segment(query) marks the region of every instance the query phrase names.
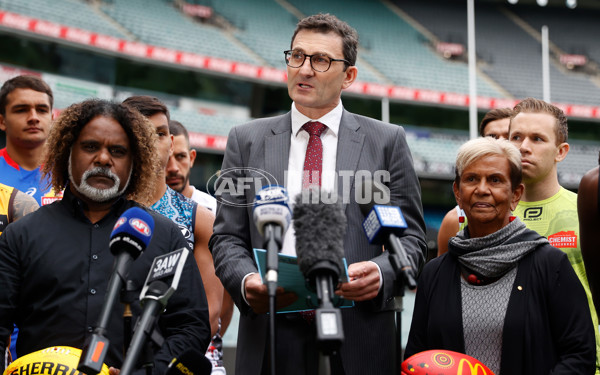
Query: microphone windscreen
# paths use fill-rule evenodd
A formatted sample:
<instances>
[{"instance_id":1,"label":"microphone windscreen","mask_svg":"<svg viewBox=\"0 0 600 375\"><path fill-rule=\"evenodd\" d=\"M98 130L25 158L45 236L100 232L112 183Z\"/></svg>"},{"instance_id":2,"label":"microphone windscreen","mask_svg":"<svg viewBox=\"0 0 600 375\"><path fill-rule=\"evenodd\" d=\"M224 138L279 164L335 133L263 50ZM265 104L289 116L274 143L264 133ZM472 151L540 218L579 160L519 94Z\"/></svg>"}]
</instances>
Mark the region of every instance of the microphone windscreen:
<instances>
[{"instance_id":1,"label":"microphone windscreen","mask_svg":"<svg viewBox=\"0 0 600 375\"><path fill-rule=\"evenodd\" d=\"M112 254L116 255L124 251L128 251L135 259L140 255L150 242L154 228L154 221L151 215L144 210L138 207L132 207L125 211L117 221L111 234L110 247Z\"/></svg>"},{"instance_id":2,"label":"microphone windscreen","mask_svg":"<svg viewBox=\"0 0 600 375\"><path fill-rule=\"evenodd\" d=\"M372 180L367 179L357 183L357 188L360 192L360 197L365 199L358 203L363 216L367 216L372 209L374 205L390 205L390 195L389 188L382 183Z\"/></svg>"},{"instance_id":3,"label":"microphone windscreen","mask_svg":"<svg viewBox=\"0 0 600 375\"><path fill-rule=\"evenodd\" d=\"M277 185L269 185L264 187L257 193L253 208L253 217L258 230L261 235L264 235L264 228L266 224L274 224L278 225L282 228L282 232L286 231L291 220L291 211L288 202L288 195L286 190L284 187Z\"/></svg>"},{"instance_id":4,"label":"microphone windscreen","mask_svg":"<svg viewBox=\"0 0 600 375\"><path fill-rule=\"evenodd\" d=\"M299 194L294 205L293 219L296 241L296 250L299 267L302 273L307 277L323 262L328 263L336 271L336 276L340 275L344 269L343 260L344 255L343 242L346 229L346 218L338 199L326 199L327 202L334 201L335 203L324 203L322 198L330 194L313 189L309 189Z\"/></svg>"}]
</instances>

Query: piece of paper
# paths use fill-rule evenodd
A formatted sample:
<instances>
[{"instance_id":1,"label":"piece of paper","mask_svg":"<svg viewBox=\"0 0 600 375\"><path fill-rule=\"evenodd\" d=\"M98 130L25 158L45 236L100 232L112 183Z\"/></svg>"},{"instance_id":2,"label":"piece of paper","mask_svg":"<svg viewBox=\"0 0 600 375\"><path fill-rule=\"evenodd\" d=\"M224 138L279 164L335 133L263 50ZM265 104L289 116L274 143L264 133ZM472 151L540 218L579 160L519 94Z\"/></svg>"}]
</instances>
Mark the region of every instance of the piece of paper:
<instances>
[{"instance_id":1,"label":"piece of paper","mask_svg":"<svg viewBox=\"0 0 600 375\"><path fill-rule=\"evenodd\" d=\"M299 268L296 257L279 253L278 256L279 261L278 268L278 286L283 287L286 291L297 293L298 299L292 304L276 311L278 313L286 313L318 309L318 298L316 293L308 289L305 278ZM254 248L254 255L261 277L264 281L266 270L266 250ZM334 295L332 303L337 307L353 307L355 302ZM340 277L339 283L347 282L348 278L346 259L343 259L344 267L344 272Z\"/></svg>"}]
</instances>

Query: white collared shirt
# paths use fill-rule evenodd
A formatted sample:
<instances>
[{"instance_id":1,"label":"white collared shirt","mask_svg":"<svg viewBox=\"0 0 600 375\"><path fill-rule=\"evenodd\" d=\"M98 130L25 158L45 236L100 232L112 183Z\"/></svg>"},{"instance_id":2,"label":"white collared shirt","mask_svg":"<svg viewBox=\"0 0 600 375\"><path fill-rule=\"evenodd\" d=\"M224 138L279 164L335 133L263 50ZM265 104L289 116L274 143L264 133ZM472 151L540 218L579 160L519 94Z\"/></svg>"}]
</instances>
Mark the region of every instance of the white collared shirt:
<instances>
[{"instance_id":1,"label":"white collared shirt","mask_svg":"<svg viewBox=\"0 0 600 375\"><path fill-rule=\"evenodd\" d=\"M312 119L299 112L294 103L292 103L291 114L292 128L288 166L285 177L286 179L285 185L292 204L295 201L296 197L302 190L302 177L306 152L309 138L309 134L302 127L306 122L313 121L319 121L328 127L322 134L321 137L323 148L323 158L321 188L326 191L332 191L335 189L336 161L339 130L343 109L341 100L334 109L318 119ZM296 255L295 244L295 234L292 223L285 234L281 253L289 255Z\"/></svg>"}]
</instances>

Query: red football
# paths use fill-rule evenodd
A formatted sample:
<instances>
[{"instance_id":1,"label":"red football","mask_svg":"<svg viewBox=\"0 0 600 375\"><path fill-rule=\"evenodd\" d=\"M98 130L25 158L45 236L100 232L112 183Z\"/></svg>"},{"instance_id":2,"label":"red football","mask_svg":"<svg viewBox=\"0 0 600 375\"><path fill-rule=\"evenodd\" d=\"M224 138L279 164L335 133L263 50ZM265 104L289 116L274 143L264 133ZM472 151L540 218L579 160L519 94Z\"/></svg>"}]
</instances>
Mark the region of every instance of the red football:
<instances>
[{"instance_id":1,"label":"red football","mask_svg":"<svg viewBox=\"0 0 600 375\"><path fill-rule=\"evenodd\" d=\"M407 359L402 363L401 370L401 375L494 375L494 373L480 361L470 356L461 353L445 350L428 350L414 355Z\"/></svg>"}]
</instances>

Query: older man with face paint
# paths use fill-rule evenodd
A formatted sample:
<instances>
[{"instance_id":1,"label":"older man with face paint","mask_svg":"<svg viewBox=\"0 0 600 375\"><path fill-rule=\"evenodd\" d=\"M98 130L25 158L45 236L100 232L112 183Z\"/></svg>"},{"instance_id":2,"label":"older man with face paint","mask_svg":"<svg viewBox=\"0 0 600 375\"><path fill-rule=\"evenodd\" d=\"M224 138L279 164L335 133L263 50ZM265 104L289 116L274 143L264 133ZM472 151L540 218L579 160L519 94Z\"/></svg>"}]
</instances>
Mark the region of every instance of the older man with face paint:
<instances>
[{"instance_id":1,"label":"older man with face paint","mask_svg":"<svg viewBox=\"0 0 600 375\"><path fill-rule=\"evenodd\" d=\"M67 346L81 348L96 326L103 304L114 259L109 249L109 239L117 219L128 209L134 207L144 208L129 198L146 201L152 190L151 180L156 170L155 132L138 112L123 105L100 100L89 100L71 106L62 113L50 132L43 172L51 177L52 187L64 191L64 198L33 213L6 228L0 240L0 351L15 322L21 328L16 352L21 356L52 346ZM154 373L165 373L169 362L190 348L207 347L210 337L207 302L200 275L193 259L188 257L178 288L169 300L165 311L155 324L166 341L154 353ZM148 210L155 223L153 236L146 249L130 266L128 278L137 298L155 257L188 246L177 225L160 215ZM111 342L104 362L112 368L111 373L116 374L123 361L123 305L116 302L106 328L106 336ZM140 315L142 308L138 301L131 304L134 320Z\"/></svg>"}]
</instances>

